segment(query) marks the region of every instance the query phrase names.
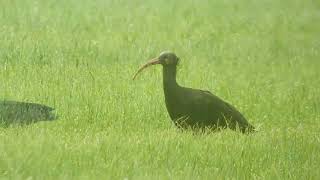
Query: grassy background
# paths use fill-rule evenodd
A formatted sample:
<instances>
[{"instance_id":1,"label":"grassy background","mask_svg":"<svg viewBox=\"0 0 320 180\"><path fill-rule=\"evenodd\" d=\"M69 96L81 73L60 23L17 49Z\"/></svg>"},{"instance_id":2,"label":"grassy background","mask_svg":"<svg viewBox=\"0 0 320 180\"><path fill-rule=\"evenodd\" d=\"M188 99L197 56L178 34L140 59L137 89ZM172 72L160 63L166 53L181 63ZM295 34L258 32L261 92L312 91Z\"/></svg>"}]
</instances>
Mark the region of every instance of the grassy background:
<instances>
[{"instance_id":1,"label":"grassy background","mask_svg":"<svg viewBox=\"0 0 320 180\"><path fill-rule=\"evenodd\" d=\"M27 126L0 127L0 179L100 179L104 178L129 179L249 179L318 179L320 175L320 31L320 2L315 0L259 0L228 1L224 0L208 1L178 0L174 1L110 0L29 1L17 0L0 0L0 98L5 99L43 103L55 107L60 119L53 122L42 122ZM161 67L153 67L141 74L135 82L130 79L139 66L149 59L168 49L174 51L181 59L178 81L181 85L209 90L237 107L261 131L248 137L229 130L207 135L194 135L189 132L180 132L173 126L165 109L162 85Z\"/></svg>"}]
</instances>

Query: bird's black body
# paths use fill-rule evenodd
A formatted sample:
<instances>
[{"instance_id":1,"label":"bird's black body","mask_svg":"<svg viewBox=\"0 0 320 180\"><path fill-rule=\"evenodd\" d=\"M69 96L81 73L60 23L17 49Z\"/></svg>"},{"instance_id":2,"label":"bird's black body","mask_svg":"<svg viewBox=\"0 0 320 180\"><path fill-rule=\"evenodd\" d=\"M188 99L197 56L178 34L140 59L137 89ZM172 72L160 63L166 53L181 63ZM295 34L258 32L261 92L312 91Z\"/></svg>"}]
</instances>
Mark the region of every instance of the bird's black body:
<instances>
[{"instance_id":1,"label":"bird's black body","mask_svg":"<svg viewBox=\"0 0 320 180\"><path fill-rule=\"evenodd\" d=\"M56 119L56 117L54 113L53 114L54 108L44 105L33 103L24 102L10 101L0 101L0 123L3 124L8 125L13 123L18 124L29 124L34 122L43 121L48 121Z\"/></svg>"},{"instance_id":2,"label":"bird's black body","mask_svg":"<svg viewBox=\"0 0 320 180\"><path fill-rule=\"evenodd\" d=\"M252 131L254 128L247 121L240 112L236 110L233 106L214 95L210 92L201 90L183 87L179 86L176 81L176 66L172 65L173 66L163 66L163 86L164 90L166 107L170 116L173 121L178 127L187 128L200 128L202 129L207 128L211 129L224 128L228 127L234 130L238 128L241 132Z\"/></svg>"},{"instance_id":3,"label":"bird's black body","mask_svg":"<svg viewBox=\"0 0 320 180\"><path fill-rule=\"evenodd\" d=\"M239 129L242 133L253 132L254 128L235 107L224 101L210 92L201 90L183 87L179 86L176 80L176 69L179 59L174 53L168 52L164 52L157 58L144 65L137 73L134 77L145 68L151 65L160 64L163 66L163 85L166 107L170 117L177 126L182 128L201 129L214 129L230 127L233 130Z\"/></svg>"}]
</instances>

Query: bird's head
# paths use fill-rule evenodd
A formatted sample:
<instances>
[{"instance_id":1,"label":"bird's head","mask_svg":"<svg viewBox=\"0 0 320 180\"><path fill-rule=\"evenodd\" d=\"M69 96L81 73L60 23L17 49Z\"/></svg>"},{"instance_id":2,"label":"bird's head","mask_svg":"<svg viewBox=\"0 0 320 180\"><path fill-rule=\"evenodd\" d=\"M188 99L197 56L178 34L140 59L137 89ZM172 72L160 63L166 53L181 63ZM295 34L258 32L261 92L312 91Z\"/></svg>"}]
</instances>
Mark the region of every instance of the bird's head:
<instances>
[{"instance_id":1,"label":"bird's head","mask_svg":"<svg viewBox=\"0 0 320 180\"><path fill-rule=\"evenodd\" d=\"M176 66L178 64L179 60L179 59L175 54L175 53L169 51L165 51L161 53L160 54L157 58L152 59L141 67L134 76L133 79L144 69L152 65L160 64L164 66L164 67L169 66Z\"/></svg>"},{"instance_id":2,"label":"bird's head","mask_svg":"<svg viewBox=\"0 0 320 180\"><path fill-rule=\"evenodd\" d=\"M162 64L164 66L168 66L172 65L176 66L178 64L179 60L179 59L176 55L175 53L168 51L163 51L165 52L160 53L159 57L155 59L158 59L160 64Z\"/></svg>"}]
</instances>

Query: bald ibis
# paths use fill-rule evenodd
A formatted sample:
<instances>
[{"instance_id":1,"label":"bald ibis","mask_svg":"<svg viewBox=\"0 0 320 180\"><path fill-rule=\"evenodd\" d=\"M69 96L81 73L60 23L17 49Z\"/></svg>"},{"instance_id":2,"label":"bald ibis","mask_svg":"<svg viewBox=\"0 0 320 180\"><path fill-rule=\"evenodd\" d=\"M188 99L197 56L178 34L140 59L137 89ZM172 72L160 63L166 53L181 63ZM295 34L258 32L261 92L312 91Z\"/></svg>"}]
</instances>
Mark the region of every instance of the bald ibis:
<instances>
[{"instance_id":1,"label":"bald ibis","mask_svg":"<svg viewBox=\"0 0 320 180\"><path fill-rule=\"evenodd\" d=\"M183 87L178 84L176 80L177 65L179 60L175 53L166 51L161 53L158 57L151 60L141 67L134 76L133 79L144 69L152 65L161 64L163 67L163 87L166 107L170 117L176 126L183 129L190 129L205 130L203 129L217 130L224 129L228 127L233 130L239 130L243 133L248 133L256 131L253 126L249 124L245 117L234 107L208 91Z\"/></svg>"}]
</instances>

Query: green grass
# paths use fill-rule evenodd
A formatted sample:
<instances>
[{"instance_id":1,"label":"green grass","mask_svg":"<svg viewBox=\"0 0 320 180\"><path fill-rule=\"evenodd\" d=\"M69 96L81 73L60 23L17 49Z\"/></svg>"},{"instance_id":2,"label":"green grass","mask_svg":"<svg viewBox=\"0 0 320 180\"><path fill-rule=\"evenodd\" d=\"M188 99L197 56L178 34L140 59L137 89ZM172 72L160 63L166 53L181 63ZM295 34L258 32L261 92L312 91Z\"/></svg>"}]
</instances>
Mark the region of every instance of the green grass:
<instances>
[{"instance_id":1,"label":"green grass","mask_svg":"<svg viewBox=\"0 0 320 180\"><path fill-rule=\"evenodd\" d=\"M128 0L93 0L45 1L1 0L0 8L0 99L36 102L55 107L60 118L53 122L41 122L27 126L0 127L0 179L193 179L320 179L320 3L315 0L265 0L255 1L199 0L156 1ZM180 85L208 90L236 106L252 124L259 128L259 132L249 136L228 130L207 135L194 135L190 132L179 132L172 124L165 108L162 86L161 66L150 68L141 74L135 82L130 79L139 66L165 49L174 51L181 59L178 76Z\"/></svg>"}]
</instances>

